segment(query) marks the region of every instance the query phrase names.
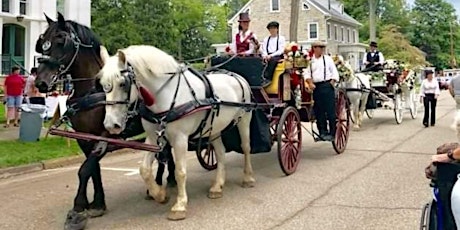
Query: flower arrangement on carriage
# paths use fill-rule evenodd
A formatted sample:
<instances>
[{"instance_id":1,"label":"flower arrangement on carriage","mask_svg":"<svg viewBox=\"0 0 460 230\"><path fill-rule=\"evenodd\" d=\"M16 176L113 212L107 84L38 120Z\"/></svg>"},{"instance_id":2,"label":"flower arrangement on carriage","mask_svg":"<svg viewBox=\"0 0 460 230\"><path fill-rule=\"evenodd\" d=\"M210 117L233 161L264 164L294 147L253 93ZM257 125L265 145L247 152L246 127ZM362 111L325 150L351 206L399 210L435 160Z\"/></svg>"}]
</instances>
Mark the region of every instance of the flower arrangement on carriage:
<instances>
[{"instance_id":1,"label":"flower arrangement on carriage","mask_svg":"<svg viewBox=\"0 0 460 230\"><path fill-rule=\"evenodd\" d=\"M285 67L286 69L299 68L306 68L308 65L312 55L310 55L311 51L304 49L294 42L290 42L292 43L287 44L285 48Z\"/></svg>"}]
</instances>

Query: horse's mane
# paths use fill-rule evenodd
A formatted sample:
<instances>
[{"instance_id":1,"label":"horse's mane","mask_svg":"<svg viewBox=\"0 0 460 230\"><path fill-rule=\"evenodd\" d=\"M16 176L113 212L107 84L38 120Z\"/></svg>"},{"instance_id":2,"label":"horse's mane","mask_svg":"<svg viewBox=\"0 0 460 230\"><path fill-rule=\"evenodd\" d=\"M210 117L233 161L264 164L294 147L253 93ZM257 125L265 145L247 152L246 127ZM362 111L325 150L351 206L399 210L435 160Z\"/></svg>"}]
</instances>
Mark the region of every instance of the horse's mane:
<instances>
[{"instance_id":1,"label":"horse's mane","mask_svg":"<svg viewBox=\"0 0 460 230\"><path fill-rule=\"evenodd\" d=\"M102 44L101 40L98 37L89 27L83 25L76 22L72 20L66 20L66 27L71 27L78 37L83 44L92 45L92 49L94 49L95 53L99 55L101 51L100 47ZM45 35L52 33L56 33L63 30L60 27L58 22L53 22L55 23L50 24L45 32ZM36 51L38 52L41 48L41 44L37 43L36 46Z\"/></svg>"},{"instance_id":2,"label":"horse's mane","mask_svg":"<svg viewBox=\"0 0 460 230\"><path fill-rule=\"evenodd\" d=\"M120 77L120 69L125 67L120 66L119 59L120 55L124 54L126 61L135 69L137 77L143 77L147 78L151 76L154 77L160 77L171 76L172 73L178 71L179 63L172 56L161 50L153 46L143 45L133 45L118 51L115 55L108 58L99 76L99 77L103 76L113 78ZM128 63L122 63L125 65Z\"/></svg>"}]
</instances>

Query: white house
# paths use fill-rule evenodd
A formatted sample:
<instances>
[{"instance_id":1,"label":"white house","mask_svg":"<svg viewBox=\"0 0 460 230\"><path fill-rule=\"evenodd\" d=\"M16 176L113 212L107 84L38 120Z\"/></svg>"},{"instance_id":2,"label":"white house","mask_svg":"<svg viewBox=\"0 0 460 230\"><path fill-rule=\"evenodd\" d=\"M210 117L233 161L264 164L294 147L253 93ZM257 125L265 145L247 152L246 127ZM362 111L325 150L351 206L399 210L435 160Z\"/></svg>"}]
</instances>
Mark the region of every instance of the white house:
<instances>
[{"instance_id":1,"label":"white house","mask_svg":"<svg viewBox=\"0 0 460 230\"><path fill-rule=\"evenodd\" d=\"M90 26L91 18L91 0L2 0L0 16L1 30L2 37L0 51L2 55L1 70L2 74L9 74L12 65L21 65L25 70L30 71L31 67L38 66L35 59L40 55L35 52L35 44L40 34L44 32L48 25L45 18L44 12L55 21L57 16L57 11L62 13L66 19L73 20L85 25Z\"/></svg>"},{"instance_id":2,"label":"white house","mask_svg":"<svg viewBox=\"0 0 460 230\"><path fill-rule=\"evenodd\" d=\"M349 60L351 65L357 69L359 68L366 50L367 45L359 42L359 28L361 24L345 12L343 4L337 0L300 0L299 9L298 32L298 43L308 49L314 41L321 40L327 43L326 53L335 54L341 54L345 59ZM291 7L291 1L285 0L251 0L227 22L232 29L232 35L237 33L239 13L248 12L251 18L250 29L256 34L260 41L269 34L265 26L270 22L274 20L280 22L280 34L284 36L290 41L289 34ZM228 44L215 44L213 45L217 53L223 52Z\"/></svg>"}]
</instances>

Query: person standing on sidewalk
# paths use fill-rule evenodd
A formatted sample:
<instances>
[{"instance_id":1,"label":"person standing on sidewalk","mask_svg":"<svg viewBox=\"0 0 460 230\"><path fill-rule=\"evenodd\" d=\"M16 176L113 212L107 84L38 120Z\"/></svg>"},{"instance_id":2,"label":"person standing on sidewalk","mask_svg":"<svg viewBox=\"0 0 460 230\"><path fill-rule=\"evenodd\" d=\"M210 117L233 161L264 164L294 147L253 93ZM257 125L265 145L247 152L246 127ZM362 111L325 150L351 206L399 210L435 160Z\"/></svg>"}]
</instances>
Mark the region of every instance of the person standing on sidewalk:
<instances>
[{"instance_id":1,"label":"person standing on sidewalk","mask_svg":"<svg viewBox=\"0 0 460 230\"><path fill-rule=\"evenodd\" d=\"M12 73L6 77L4 84L4 91L6 96L7 112L7 117L6 121L5 128L9 127L10 123L10 120L14 119L14 126L18 126L19 116L19 108L22 103L22 97L25 84L25 80L20 74L20 68L15 65L12 69Z\"/></svg>"},{"instance_id":2,"label":"person standing on sidewalk","mask_svg":"<svg viewBox=\"0 0 460 230\"><path fill-rule=\"evenodd\" d=\"M424 112L423 125L428 128L428 122L430 117L430 125L433 126L435 125L436 115L436 109L437 99L440 94L440 92L439 85L437 81L433 79L433 71L431 70L426 70L425 73L426 78L423 80L420 89L420 97L421 103L423 100L424 108ZM430 109L431 111L431 116L430 113Z\"/></svg>"}]
</instances>

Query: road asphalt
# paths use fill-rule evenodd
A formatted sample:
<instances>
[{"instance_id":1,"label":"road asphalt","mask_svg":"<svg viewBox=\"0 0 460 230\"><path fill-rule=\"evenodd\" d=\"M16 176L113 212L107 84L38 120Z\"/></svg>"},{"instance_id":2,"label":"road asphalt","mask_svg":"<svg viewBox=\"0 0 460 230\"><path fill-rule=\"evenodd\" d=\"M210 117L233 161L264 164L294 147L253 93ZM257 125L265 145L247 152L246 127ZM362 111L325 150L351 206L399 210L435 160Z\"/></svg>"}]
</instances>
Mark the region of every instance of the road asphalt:
<instances>
[{"instance_id":1,"label":"road asphalt","mask_svg":"<svg viewBox=\"0 0 460 230\"><path fill-rule=\"evenodd\" d=\"M308 133L304 131L302 158L296 173L286 177L280 169L275 148L270 153L256 154L252 157L257 183L254 188L241 188L243 160L242 154L227 153L227 177L223 198L215 200L207 199L207 192L216 173L201 168L193 153L188 158L187 190L189 197L188 215L186 220L174 222L165 219L176 197L176 189L170 189L171 200L165 205L144 199L145 187L138 173L139 162L142 158L139 152L133 151L121 155L103 159L101 163L108 211L104 216L90 220L86 229L191 229L226 229L263 230L267 229L338 230L418 230L422 206L432 198L429 182L424 175L424 169L440 144L457 140L454 131L449 128L453 120L455 103L445 90L438 101L436 126L427 128L422 127L423 108L420 108L417 119L412 120L408 112L404 114L404 122L397 126L392 110L376 109L373 119L364 118L363 127L358 131L352 131L346 151L340 155L335 154L331 143L323 142L314 143ZM65 167L37 172L0 180L0 230L36 230L63 229L66 213L72 206L77 187L78 164ZM88 195L92 197L91 188Z\"/></svg>"}]
</instances>

